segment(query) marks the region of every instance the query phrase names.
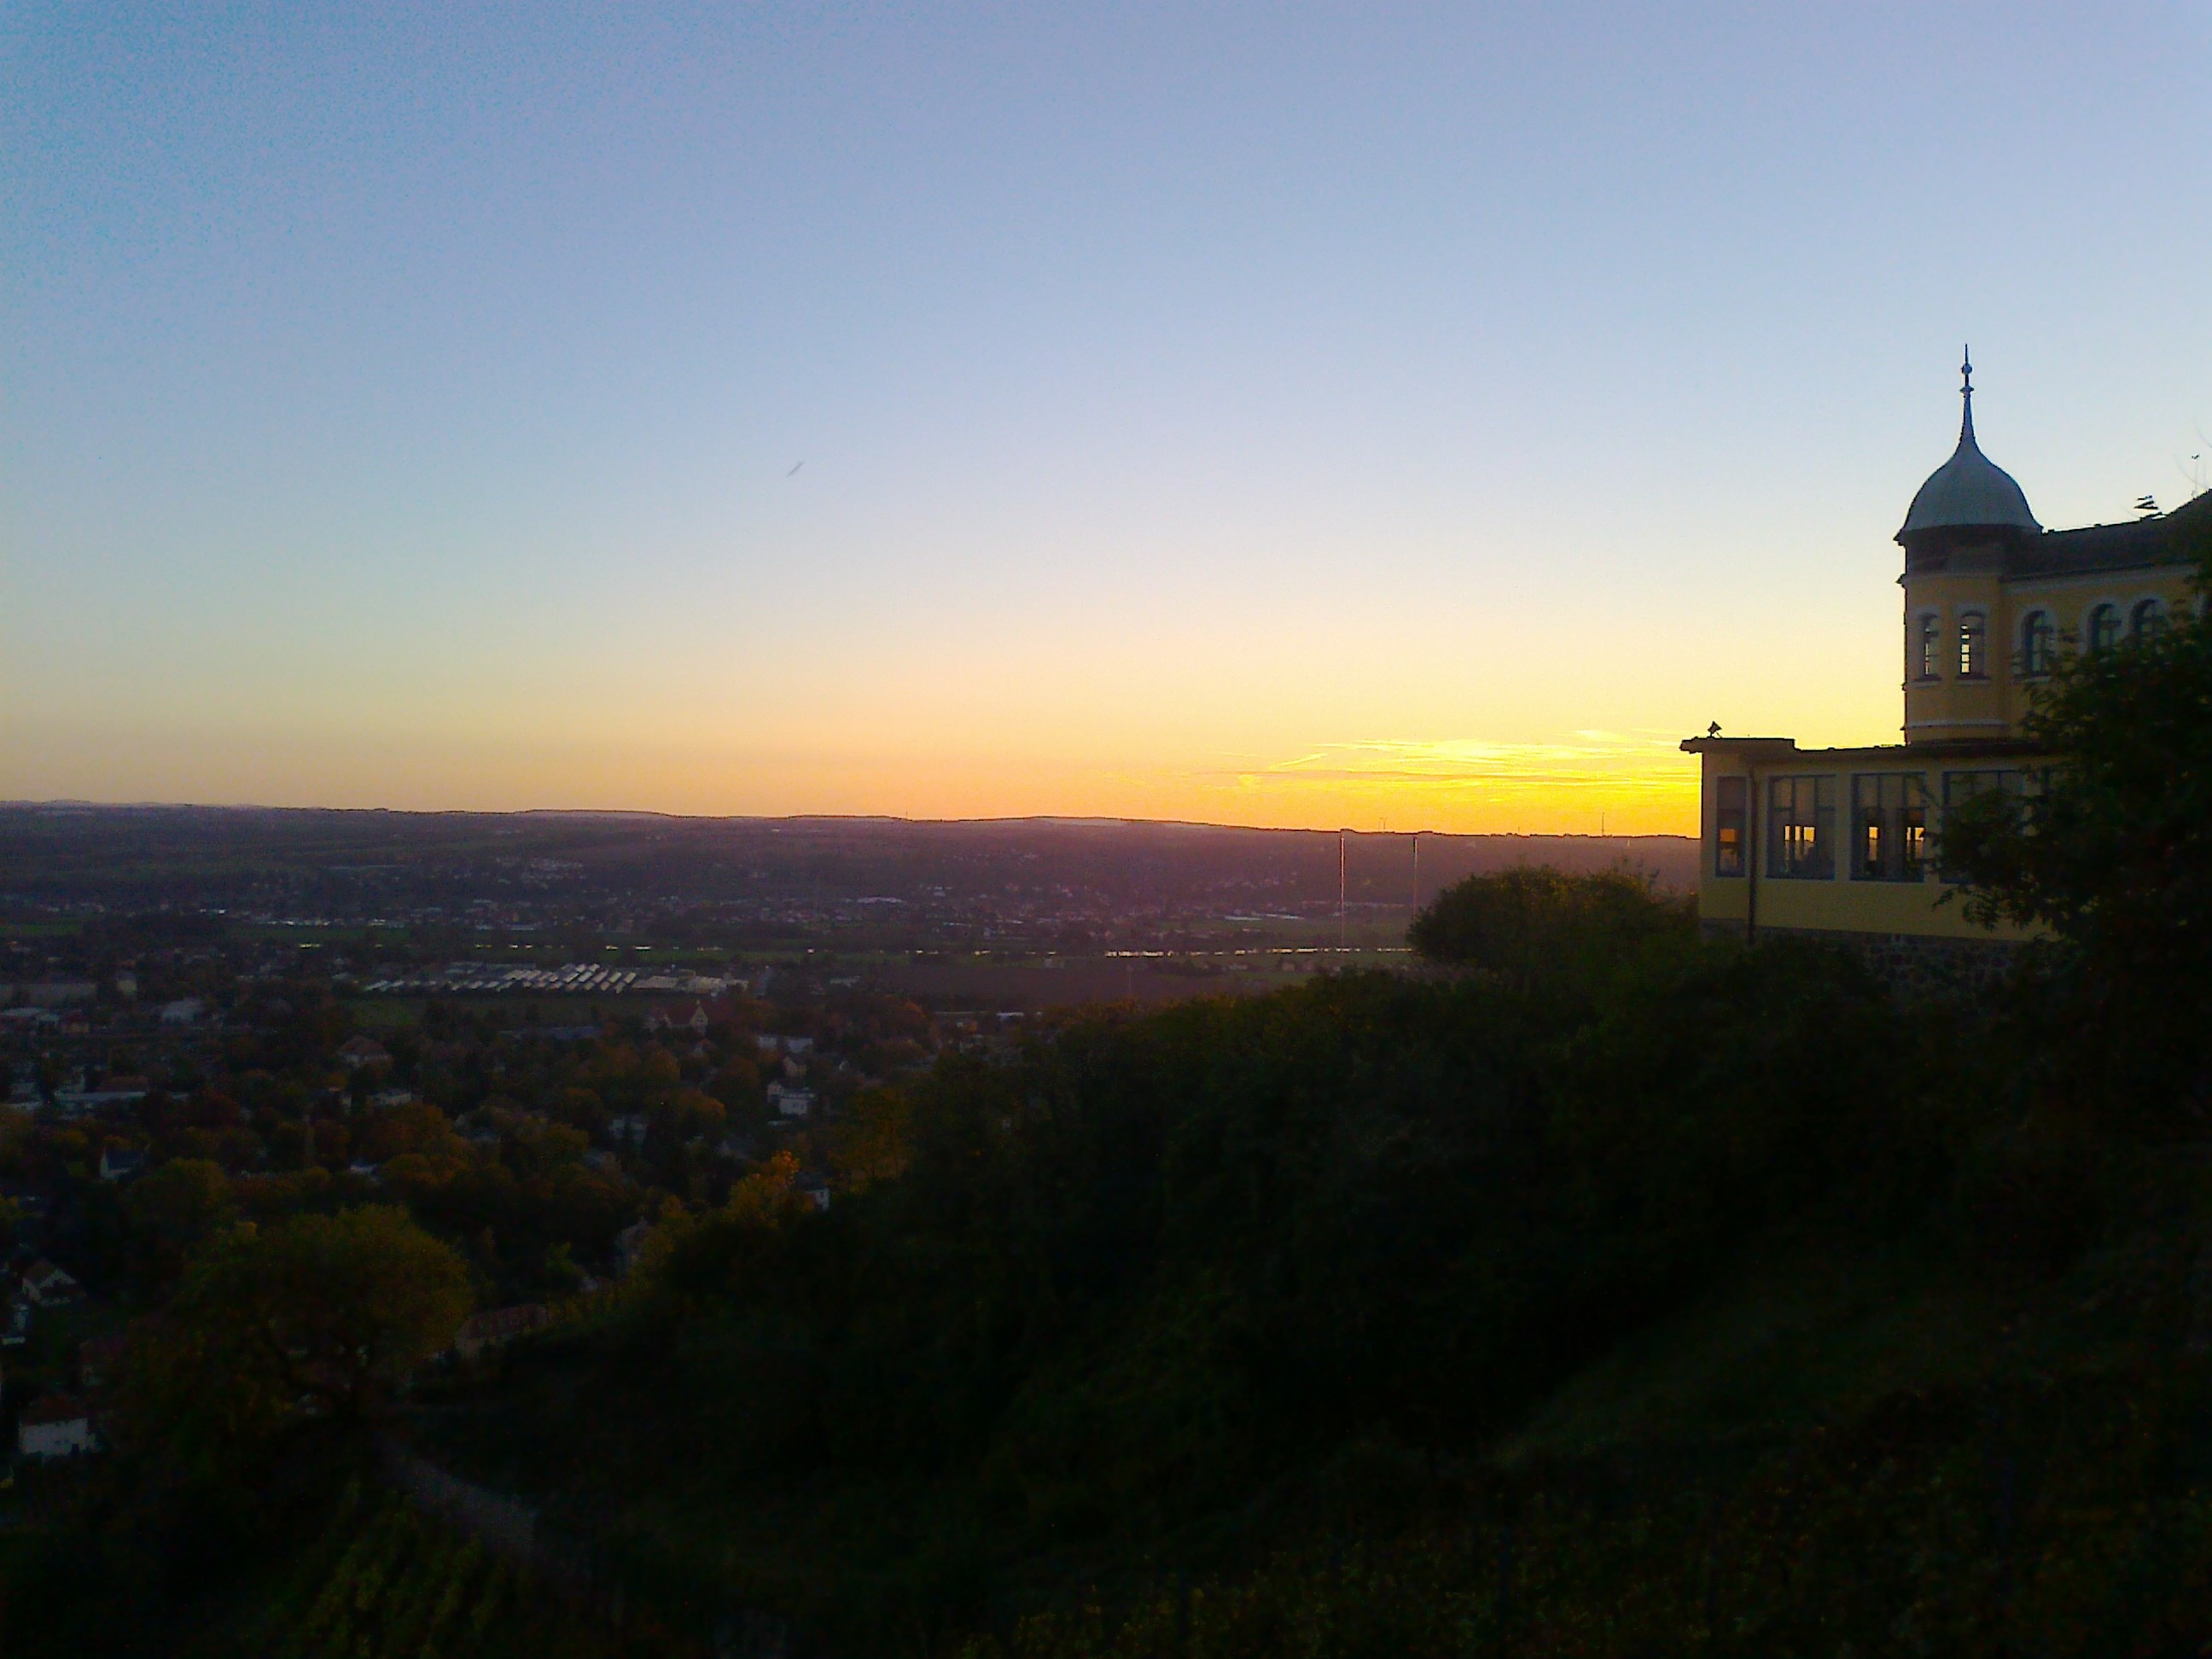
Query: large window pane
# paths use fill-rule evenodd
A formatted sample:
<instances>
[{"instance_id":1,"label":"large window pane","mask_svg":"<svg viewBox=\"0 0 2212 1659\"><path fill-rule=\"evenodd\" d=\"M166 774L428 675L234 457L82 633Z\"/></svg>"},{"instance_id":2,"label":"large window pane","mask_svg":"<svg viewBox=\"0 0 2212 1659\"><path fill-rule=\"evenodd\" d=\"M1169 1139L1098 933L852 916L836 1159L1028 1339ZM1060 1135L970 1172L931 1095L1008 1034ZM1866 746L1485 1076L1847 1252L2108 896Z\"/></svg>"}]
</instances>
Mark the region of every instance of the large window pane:
<instances>
[{"instance_id":1,"label":"large window pane","mask_svg":"<svg viewBox=\"0 0 2212 1659\"><path fill-rule=\"evenodd\" d=\"M1836 780L1832 775L1775 778L1770 785L1769 876L1783 879L1832 879L1834 873L1835 805Z\"/></svg>"},{"instance_id":2,"label":"large window pane","mask_svg":"<svg viewBox=\"0 0 2212 1659\"><path fill-rule=\"evenodd\" d=\"M1917 881L1923 878L1927 852L1928 805L1925 776L1921 774L1856 775L1853 779L1852 878L1860 880Z\"/></svg>"},{"instance_id":3,"label":"large window pane","mask_svg":"<svg viewBox=\"0 0 2212 1659\"><path fill-rule=\"evenodd\" d=\"M1964 678L1983 678L1986 673L1986 617L1981 611L1966 611L1960 618L1958 642L1958 674Z\"/></svg>"},{"instance_id":4,"label":"large window pane","mask_svg":"<svg viewBox=\"0 0 2212 1659\"><path fill-rule=\"evenodd\" d=\"M1748 810L1747 779L1741 776L1723 776L1716 781L1713 872L1717 877L1741 877L1744 875Z\"/></svg>"}]
</instances>

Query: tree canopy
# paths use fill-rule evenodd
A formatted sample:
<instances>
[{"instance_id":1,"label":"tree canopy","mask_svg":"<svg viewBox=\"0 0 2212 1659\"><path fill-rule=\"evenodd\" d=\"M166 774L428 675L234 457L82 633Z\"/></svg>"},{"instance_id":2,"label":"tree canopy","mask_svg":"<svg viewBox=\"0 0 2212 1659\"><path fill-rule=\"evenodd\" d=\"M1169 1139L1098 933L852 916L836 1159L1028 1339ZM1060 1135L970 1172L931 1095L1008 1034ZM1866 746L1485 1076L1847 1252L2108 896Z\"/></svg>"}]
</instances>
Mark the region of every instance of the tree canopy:
<instances>
[{"instance_id":1,"label":"tree canopy","mask_svg":"<svg viewBox=\"0 0 2212 1659\"><path fill-rule=\"evenodd\" d=\"M1484 969L1523 983L1536 977L1590 969L1638 952L1656 939L1686 940L1694 935L1694 918L1688 902L1661 893L1650 875L1625 867L1576 874L1547 866L1523 866L1469 878L1438 894L1416 917L1408 933L1415 950L1430 961Z\"/></svg>"},{"instance_id":2,"label":"tree canopy","mask_svg":"<svg viewBox=\"0 0 2212 1659\"><path fill-rule=\"evenodd\" d=\"M143 1437L210 1450L264 1440L304 1419L356 1424L376 1416L398 1379L447 1346L472 1301L466 1265L451 1248L426 1233L402 1209L374 1206L290 1218L264 1230L239 1225L216 1236L194 1257L165 1317L136 1366L132 1415Z\"/></svg>"},{"instance_id":3,"label":"tree canopy","mask_svg":"<svg viewBox=\"0 0 2212 1659\"><path fill-rule=\"evenodd\" d=\"M1986 793L1948 812L1940 849L1948 872L1966 885L1967 913L1983 922L2009 921L2048 933L2030 988L2039 1000L2038 1026L2044 1038L2062 1038L2075 1083L2159 1110L2196 1091L2201 1021L2212 997L2212 626L2200 612L2184 612L2165 626L2110 648L2069 653L2060 660L2023 722L2023 735L2048 751L2049 769L2039 791ZM2198 512L2188 533L2200 561L2200 586L2212 578L2212 516Z\"/></svg>"}]
</instances>

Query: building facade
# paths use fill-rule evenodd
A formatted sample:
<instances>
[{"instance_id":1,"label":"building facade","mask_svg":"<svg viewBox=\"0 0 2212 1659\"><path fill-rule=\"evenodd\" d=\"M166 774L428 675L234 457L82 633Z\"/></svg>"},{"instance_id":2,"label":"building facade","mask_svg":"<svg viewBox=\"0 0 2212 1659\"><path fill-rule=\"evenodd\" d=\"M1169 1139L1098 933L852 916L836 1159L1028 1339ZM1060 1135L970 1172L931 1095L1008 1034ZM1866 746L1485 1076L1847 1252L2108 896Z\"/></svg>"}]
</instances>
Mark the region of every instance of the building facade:
<instances>
[{"instance_id":1,"label":"building facade","mask_svg":"<svg viewBox=\"0 0 2212 1659\"><path fill-rule=\"evenodd\" d=\"M2020 723L2038 686L2067 651L2112 648L2151 635L2200 602L2188 545L2212 520L2212 493L2164 516L2150 511L2134 522L2051 532L2037 524L2021 486L1979 451L1973 427L1970 364L1962 365L1964 413L1957 450L1919 489L1896 538L1903 550L1903 742L1862 748L1801 750L1793 738L1707 736L1681 744L1702 758L1700 917L1708 930L1754 938L1769 932L1808 933L1909 957L1988 956L2018 941L2017 932L1978 928L1951 902L1933 854L1945 809L1986 789L2031 794L2044 787L2048 761L2020 737Z\"/></svg>"},{"instance_id":2,"label":"building facade","mask_svg":"<svg viewBox=\"0 0 2212 1659\"><path fill-rule=\"evenodd\" d=\"M43 1461L68 1457L96 1450L99 1447L88 1407L82 1401L58 1395L46 1395L27 1404L18 1414L18 1452L27 1459Z\"/></svg>"}]
</instances>

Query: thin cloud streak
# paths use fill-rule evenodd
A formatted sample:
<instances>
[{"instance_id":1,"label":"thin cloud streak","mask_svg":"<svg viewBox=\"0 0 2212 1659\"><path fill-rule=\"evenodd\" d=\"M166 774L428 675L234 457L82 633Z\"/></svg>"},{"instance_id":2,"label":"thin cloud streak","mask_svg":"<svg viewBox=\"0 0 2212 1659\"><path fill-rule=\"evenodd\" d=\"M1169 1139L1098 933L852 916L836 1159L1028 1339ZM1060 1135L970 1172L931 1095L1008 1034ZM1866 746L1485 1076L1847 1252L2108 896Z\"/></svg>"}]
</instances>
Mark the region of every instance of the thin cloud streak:
<instances>
[{"instance_id":1,"label":"thin cloud streak","mask_svg":"<svg viewBox=\"0 0 2212 1659\"><path fill-rule=\"evenodd\" d=\"M1402 828L1416 828L1423 817L1464 825L1575 830L1600 828L1625 833L1688 833L1694 825L1698 774L1674 734L1582 731L1573 742L1501 743L1474 739L1374 740L1326 745L1291 758L1194 775L1226 782L1243 799L1326 797L1346 808L1348 819L1395 820Z\"/></svg>"}]
</instances>

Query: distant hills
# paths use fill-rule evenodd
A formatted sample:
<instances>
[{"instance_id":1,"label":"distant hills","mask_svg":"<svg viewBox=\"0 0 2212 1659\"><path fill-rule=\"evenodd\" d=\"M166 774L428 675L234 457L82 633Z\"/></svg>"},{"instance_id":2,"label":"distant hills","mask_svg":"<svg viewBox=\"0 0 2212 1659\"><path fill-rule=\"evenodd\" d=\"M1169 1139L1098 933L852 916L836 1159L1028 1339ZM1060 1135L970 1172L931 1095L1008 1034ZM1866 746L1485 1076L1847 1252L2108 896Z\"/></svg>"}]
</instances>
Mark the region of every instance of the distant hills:
<instances>
[{"instance_id":1,"label":"distant hills","mask_svg":"<svg viewBox=\"0 0 2212 1659\"><path fill-rule=\"evenodd\" d=\"M823 900L1076 890L1120 904L1233 904L1243 896L1257 909L1333 903L1338 896L1338 834L1161 822L1046 818L934 821L869 817L697 818L636 813L442 813L58 803L0 804L0 894L21 898L202 905L249 902L280 893L293 905L481 890L485 884L619 897L757 898L781 894ZM1479 835L1425 832L1413 834L1351 833L1345 839L1346 898L1354 905L1406 906L1467 875L1529 862L1586 871L1626 861L1677 889L1693 884L1696 843L1690 837Z\"/></svg>"}]
</instances>

